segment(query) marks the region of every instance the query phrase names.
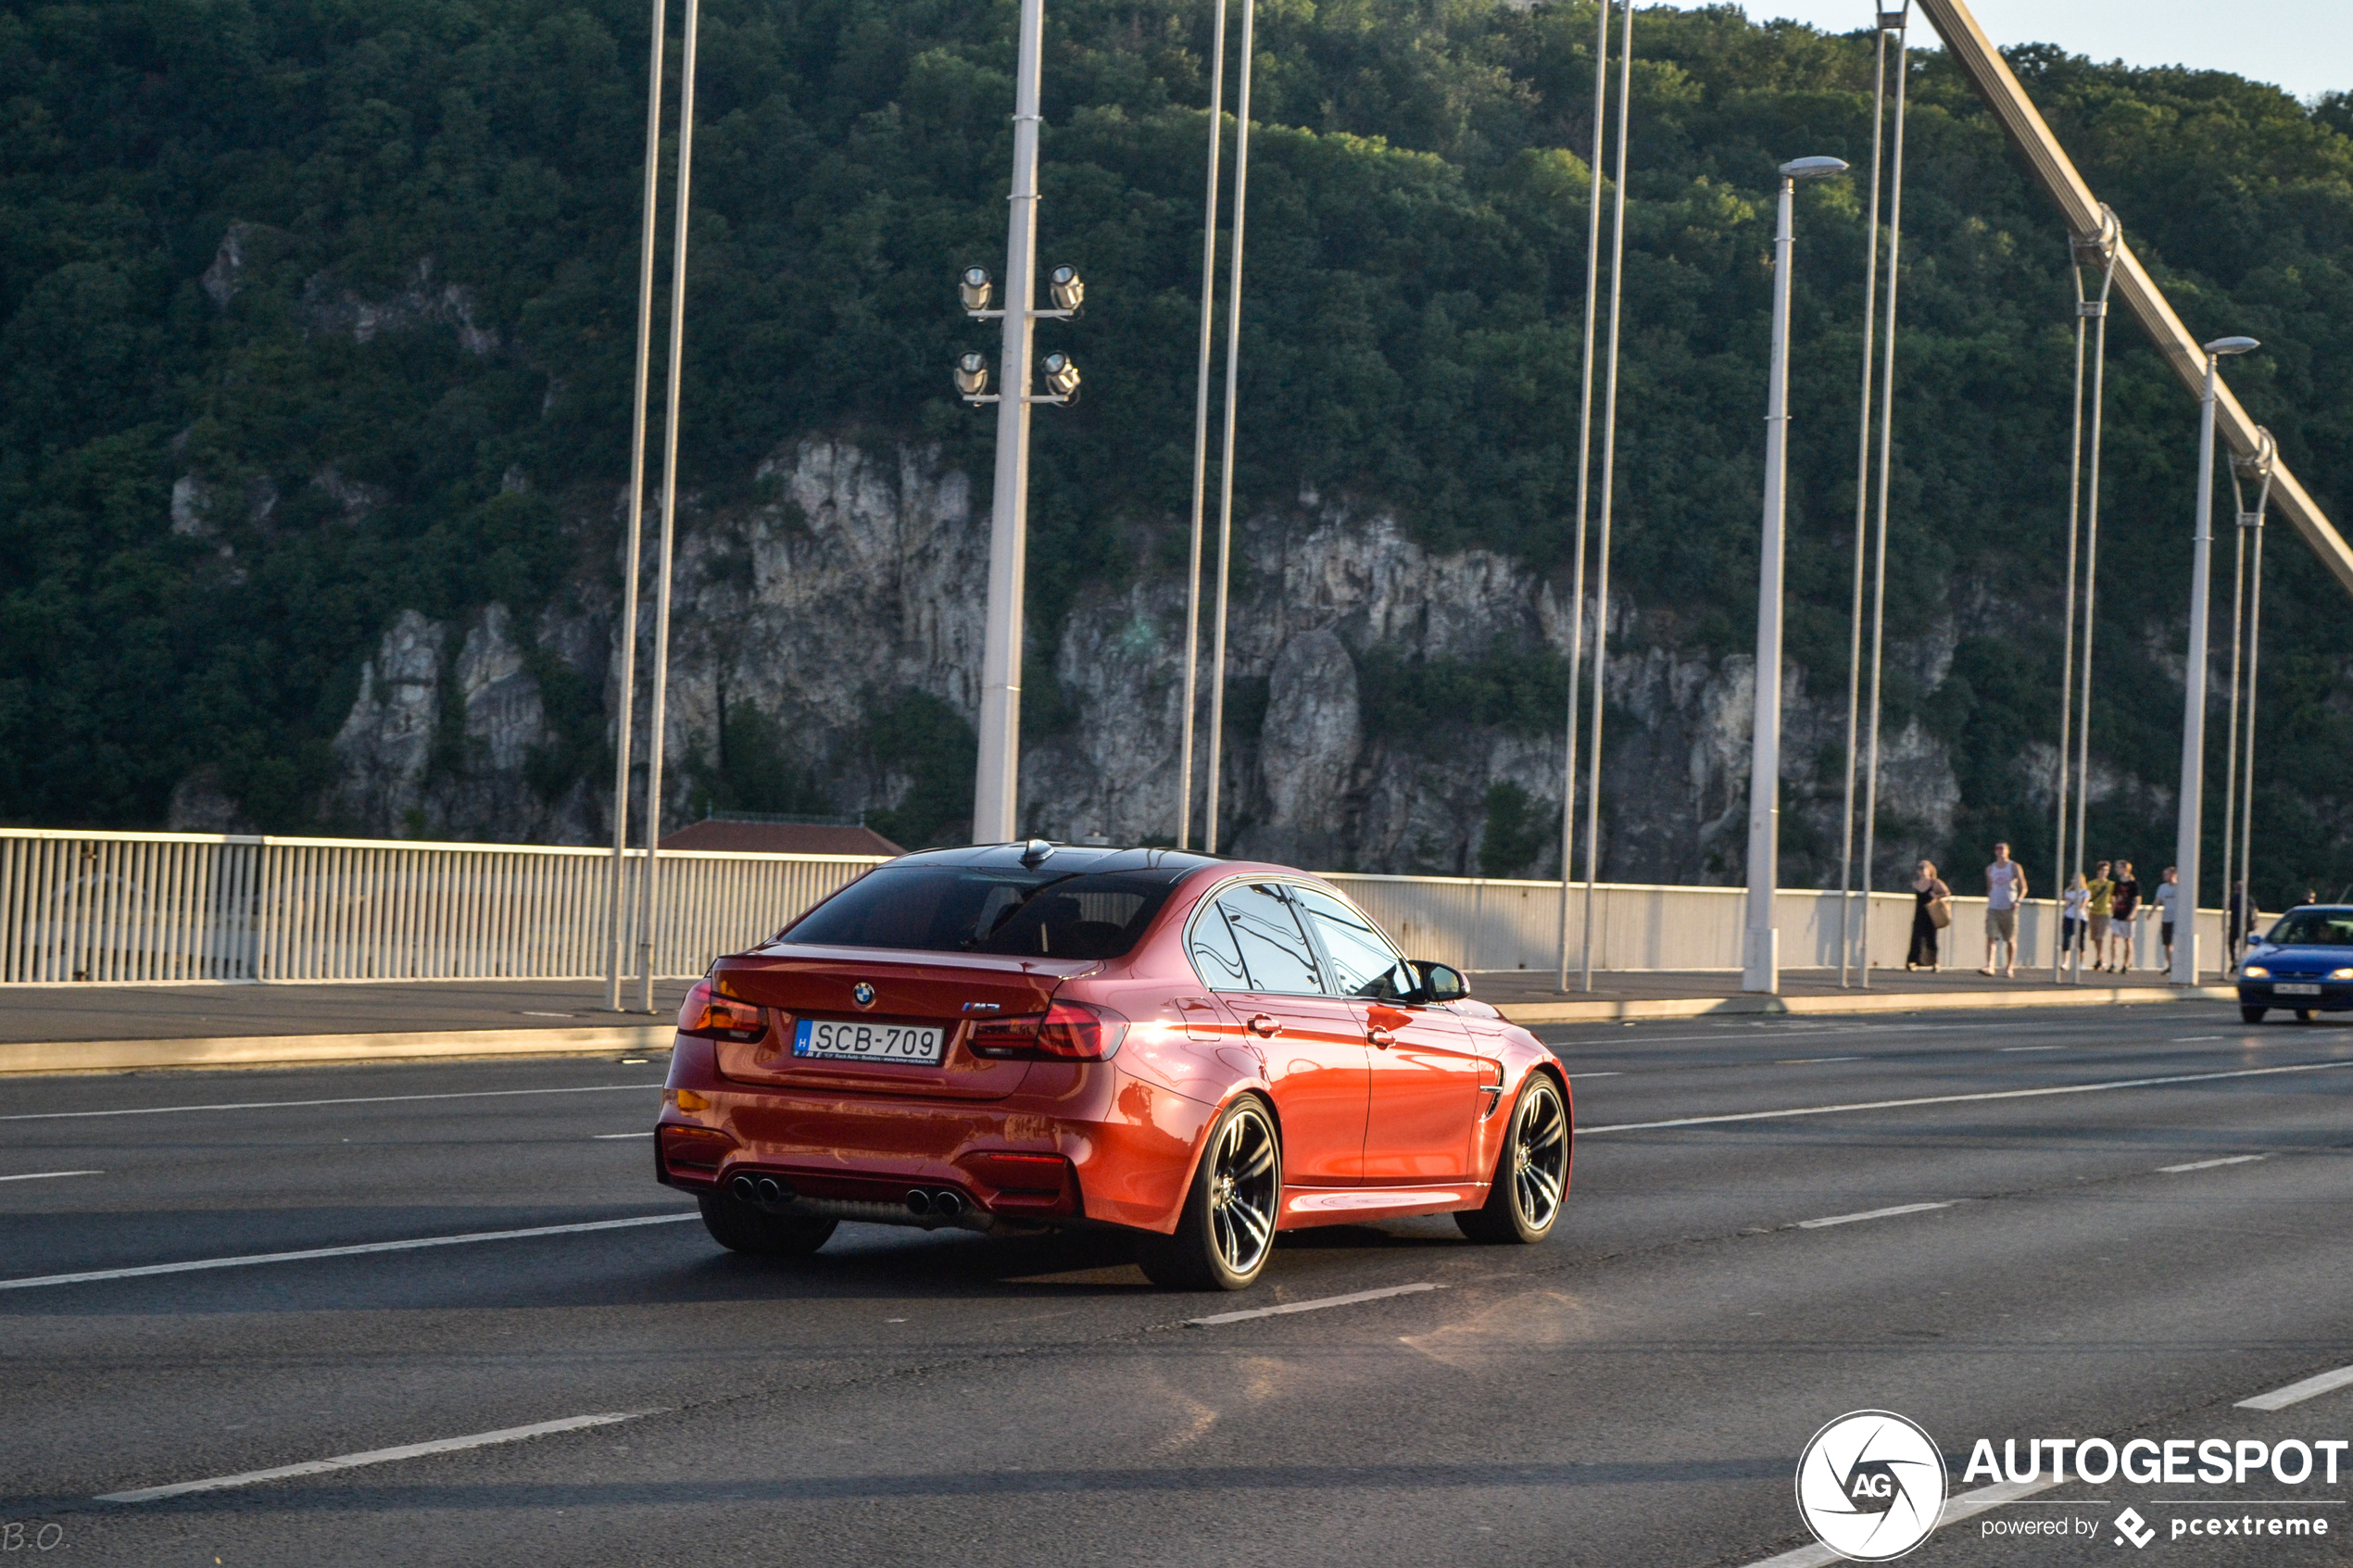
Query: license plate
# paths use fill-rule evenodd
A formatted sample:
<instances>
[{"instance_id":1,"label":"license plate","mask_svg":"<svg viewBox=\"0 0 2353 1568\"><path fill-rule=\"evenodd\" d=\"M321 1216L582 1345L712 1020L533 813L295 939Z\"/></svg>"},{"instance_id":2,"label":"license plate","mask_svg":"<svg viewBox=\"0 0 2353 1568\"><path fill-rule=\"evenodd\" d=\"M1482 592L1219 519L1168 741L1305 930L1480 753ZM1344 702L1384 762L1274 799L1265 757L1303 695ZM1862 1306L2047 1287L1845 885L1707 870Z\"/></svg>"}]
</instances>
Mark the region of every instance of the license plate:
<instances>
[{"instance_id":1,"label":"license plate","mask_svg":"<svg viewBox=\"0 0 2353 1568\"><path fill-rule=\"evenodd\" d=\"M797 1023L794 1039L794 1056L805 1059L881 1061L937 1065L943 1059L945 1032L938 1026L908 1026L864 1021L800 1019Z\"/></svg>"},{"instance_id":2,"label":"license plate","mask_svg":"<svg viewBox=\"0 0 2353 1568\"><path fill-rule=\"evenodd\" d=\"M2317 984L2289 983L2275 984L2274 990L2276 994L2302 996L2320 996L2322 992L2322 987Z\"/></svg>"}]
</instances>

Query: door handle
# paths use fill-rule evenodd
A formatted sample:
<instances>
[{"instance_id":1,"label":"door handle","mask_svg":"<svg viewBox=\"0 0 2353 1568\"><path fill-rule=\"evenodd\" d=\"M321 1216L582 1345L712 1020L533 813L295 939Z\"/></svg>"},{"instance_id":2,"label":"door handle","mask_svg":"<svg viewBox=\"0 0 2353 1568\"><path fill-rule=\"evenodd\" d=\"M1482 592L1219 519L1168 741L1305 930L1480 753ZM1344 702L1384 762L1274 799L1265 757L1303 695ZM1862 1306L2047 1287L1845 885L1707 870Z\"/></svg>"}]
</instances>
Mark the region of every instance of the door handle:
<instances>
[{"instance_id":1,"label":"door handle","mask_svg":"<svg viewBox=\"0 0 2353 1568\"><path fill-rule=\"evenodd\" d=\"M1249 1032L1263 1038L1270 1038L1281 1033L1281 1023L1270 1015L1262 1013L1252 1016L1247 1024Z\"/></svg>"},{"instance_id":2,"label":"door handle","mask_svg":"<svg viewBox=\"0 0 2353 1568\"><path fill-rule=\"evenodd\" d=\"M1367 1040L1378 1048L1387 1049L1393 1042L1393 1035L1389 1029L1375 1027L1368 1031Z\"/></svg>"}]
</instances>

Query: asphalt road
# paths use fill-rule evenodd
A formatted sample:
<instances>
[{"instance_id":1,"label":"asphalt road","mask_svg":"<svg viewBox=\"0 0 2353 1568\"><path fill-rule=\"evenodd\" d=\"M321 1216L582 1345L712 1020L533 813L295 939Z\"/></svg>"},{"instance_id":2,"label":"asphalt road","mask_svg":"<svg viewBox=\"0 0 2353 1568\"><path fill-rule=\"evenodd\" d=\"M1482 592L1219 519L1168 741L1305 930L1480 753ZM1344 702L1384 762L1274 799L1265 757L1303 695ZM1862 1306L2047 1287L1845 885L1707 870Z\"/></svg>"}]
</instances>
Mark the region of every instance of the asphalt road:
<instances>
[{"instance_id":1,"label":"asphalt road","mask_svg":"<svg viewBox=\"0 0 2353 1568\"><path fill-rule=\"evenodd\" d=\"M846 1226L815 1260L781 1263L724 1254L692 1220L0 1289L0 1549L105 1564L310 1564L1755 1563L1808 1543L1791 1495L1796 1455L1823 1422L1861 1407L1904 1412L1960 1460L1977 1437L2353 1437L2353 1384L2268 1414L2235 1402L2353 1362L2353 1025L2243 1027L2224 1006L1563 1028L1545 1031L1574 1076L1580 1136L1564 1232L1537 1248L1475 1248L1442 1219L1292 1236L1253 1292L1213 1298L1160 1293L1102 1239L1002 1240ZM648 1173L661 1062L543 1061L0 1081L0 1281L692 1213ZM1946 1528L1907 1562L2042 1564L2117 1559L2108 1522L2128 1501L2158 1526L2216 1508L2333 1518L2326 1541L2155 1539L2168 1563L2346 1562L2353 1455L2340 1486L2061 1486ZM574 1418L612 1415L610 1424L142 1502L104 1496ZM1189 1328L1189 1317L1409 1286L1438 1286L1322 1310ZM2097 1520L2097 1537L1987 1537L1987 1519Z\"/></svg>"}]
</instances>

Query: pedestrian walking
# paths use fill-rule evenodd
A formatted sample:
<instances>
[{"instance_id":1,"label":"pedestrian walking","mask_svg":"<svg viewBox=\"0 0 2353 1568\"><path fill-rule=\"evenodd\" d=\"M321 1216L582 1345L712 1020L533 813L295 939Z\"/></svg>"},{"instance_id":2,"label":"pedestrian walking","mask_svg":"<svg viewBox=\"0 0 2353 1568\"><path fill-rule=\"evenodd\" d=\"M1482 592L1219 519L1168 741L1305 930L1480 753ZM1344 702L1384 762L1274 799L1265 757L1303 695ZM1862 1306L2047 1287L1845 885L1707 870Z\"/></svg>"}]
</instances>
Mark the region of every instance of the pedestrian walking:
<instances>
[{"instance_id":1,"label":"pedestrian walking","mask_svg":"<svg viewBox=\"0 0 2353 1568\"><path fill-rule=\"evenodd\" d=\"M2010 859L2010 847L2007 842L1995 844L1994 859L1985 869L1987 894L1985 930L1987 941L1987 963L1979 972L1991 977L1998 970L2004 978L2014 978L2018 949L2017 929L2020 907L2027 896L2027 882L2022 868Z\"/></svg>"},{"instance_id":2,"label":"pedestrian walking","mask_svg":"<svg viewBox=\"0 0 2353 1568\"><path fill-rule=\"evenodd\" d=\"M2180 912L2182 891L2176 867L2169 866L2164 871L2161 882L2153 894L2158 912L2166 969L2171 970L2176 926Z\"/></svg>"},{"instance_id":3,"label":"pedestrian walking","mask_svg":"<svg viewBox=\"0 0 2353 1568\"><path fill-rule=\"evenodd\" d=\"M2119 972L2129 972L2133 966L2134 922L2140 909L2140 891L2131 861L2118 861L2111 892L2109 935L2115 956L2114 967Z\"/></svg>"},{"instance_id":4,"label":"pedestrian walking","mask_svg":"<svg viewBox=\"0 0 2353 1568\"><path fill-rule=\"evenodd\" d=\"M1917 901L1906 966L1907 971L1924 969L1932 972L1940 967L1940 931L1950 922L1950 888L1938 877L1933 862L1919 861L1912 887Z\"/></svg>"},{"instance_id":5,"label":"pedestrian walking","mask_svg":"<svg viewBox=\"0 0 2353 1568\"><path fill-rule=\"evenodd\" d=\"M2076 969L2081 969L2085 926L2085 910L2090 897L2084 874L2079 872L2074 873L2062 896L2061 932L2061 949L2062 962L2069 952L2074 953Z\"/></svg>"},{"instance_id":6,"label":"pedestrian walking","mask_svg":"<svg viewBox=\"0 0 2353 1568\"><path fill-rule=\"evenodd\" d=\"M2087 912L2090 947L2095 969L2104 971L2106 967L2107 940L2111 918L2111 902L2114 885L2109 877L2111 862L2102 861L2097 863L2095 873L2087 882Z\"/></svg>"},{"instance_id":7,"label":"pedestrian walking","mask_svg":"<svg viewBox=\"0 0 2353 1568\"><path fill-rule=\"evenodd\" d=\"M2243 880L2233 884L2226 898L2226 937L2230 970L2235 972L2250 923L2246 897L2246 884Z\"/></svg>"}]
</instances>

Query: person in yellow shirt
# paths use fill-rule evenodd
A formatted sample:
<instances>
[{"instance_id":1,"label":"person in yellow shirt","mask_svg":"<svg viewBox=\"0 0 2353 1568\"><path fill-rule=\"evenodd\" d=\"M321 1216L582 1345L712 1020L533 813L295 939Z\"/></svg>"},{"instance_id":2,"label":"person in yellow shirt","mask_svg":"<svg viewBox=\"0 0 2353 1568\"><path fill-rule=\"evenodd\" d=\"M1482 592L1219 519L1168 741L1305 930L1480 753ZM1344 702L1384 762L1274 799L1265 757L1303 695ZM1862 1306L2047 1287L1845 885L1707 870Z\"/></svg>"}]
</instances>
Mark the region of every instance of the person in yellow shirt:
<instances>
[{"instance_id":1,"label":"person in yellow shirt","mask_svg":"<svg viewBox=\"0 0 2353 1568\"><path fill-rule=\"evenodd\" d=\"M2110 879L2111 862L2097 862L2095 874L2087 882L2087 911L2090 926L2091 952L2102 961L2094 966L2098 970L2107 970L2107 943L2113 909L2114 884Z\"/></svg>"}]
</instances>

